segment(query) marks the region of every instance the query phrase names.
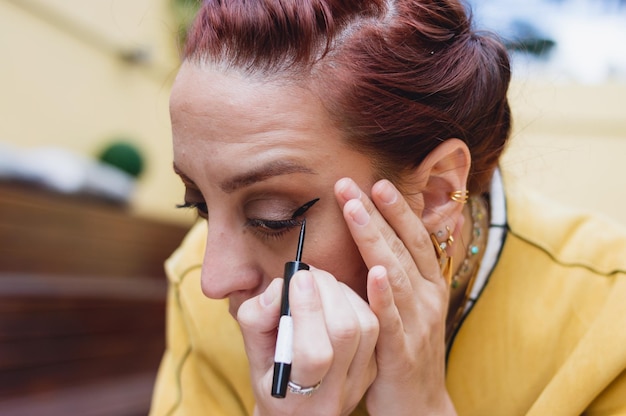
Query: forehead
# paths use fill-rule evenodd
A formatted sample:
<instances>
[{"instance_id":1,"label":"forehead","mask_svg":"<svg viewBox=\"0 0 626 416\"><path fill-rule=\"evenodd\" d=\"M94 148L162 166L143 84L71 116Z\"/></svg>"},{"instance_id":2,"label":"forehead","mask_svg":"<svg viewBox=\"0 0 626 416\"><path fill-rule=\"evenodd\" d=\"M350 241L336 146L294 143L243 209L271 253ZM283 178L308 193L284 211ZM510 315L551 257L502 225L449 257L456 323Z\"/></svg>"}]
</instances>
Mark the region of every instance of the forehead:
<instances>
[{"instance_id":1,"label":"forehead","mask_svg":"<svg viewBox=\"0 0 626 416\"><path fill-rule=\"evenodd\" d=\"M301 83L290 82L287 78L282 82L278 80L267 80L243 74L234 70L224 71L207 65L185 62L181 67L173 87L170 99L170 109L173 121L182 116L209 117L212 121L211 125L236 120L240 127L248 126L257 130L268 129L279 123L287 127L296 127L305 123L311 126L328 124L328 116L319 98Z\"/></svg>"},{"instance_id":2,"label":"forehead","mask_svg":"<svg viewBox=\"0 0 626 416\"><path fill-rule=\"evenodd\" d=\"M175 163L185 172L210 170L213 177L237 174L245 165L252 166L264 165L279 159L287 159L307 164L317 170L318 166L344 163L355 157L355 152L348 150L340 130L335 127L318 96L300 84L294 83L282 83L251 78L232 71L226 72L193 63L184 63L179 73L171 93L170 106L173 134Z\"/></svg>"}]
</instances>

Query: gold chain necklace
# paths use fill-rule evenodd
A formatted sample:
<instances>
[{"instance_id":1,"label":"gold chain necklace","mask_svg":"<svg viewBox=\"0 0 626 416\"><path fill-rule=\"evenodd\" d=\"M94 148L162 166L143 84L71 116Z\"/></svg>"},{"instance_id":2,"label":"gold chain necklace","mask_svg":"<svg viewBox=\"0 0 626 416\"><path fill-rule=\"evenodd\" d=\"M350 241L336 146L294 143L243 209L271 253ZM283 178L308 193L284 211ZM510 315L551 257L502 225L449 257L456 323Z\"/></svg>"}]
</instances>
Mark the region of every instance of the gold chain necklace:
<instances>
[{"instance_id":1,"label":"gold chain necklace","mask_svg":"<svg viewBox=\"0 0 626 416\"><path fill-rule=\"evenodd\" d=\"M462 263L452 279L451 286L453 290L458 288L462 281L467 281L467 285L465 291L462 301L456 311L453 319L446 332L446 340L447 342L462 318L465 307L473 289L484 253L487 241L488 221L488 216L486 202L481 196L471 196L469 201L472 223L472 238L467 248L466 255Z\"/></svg>"}]
</instances>

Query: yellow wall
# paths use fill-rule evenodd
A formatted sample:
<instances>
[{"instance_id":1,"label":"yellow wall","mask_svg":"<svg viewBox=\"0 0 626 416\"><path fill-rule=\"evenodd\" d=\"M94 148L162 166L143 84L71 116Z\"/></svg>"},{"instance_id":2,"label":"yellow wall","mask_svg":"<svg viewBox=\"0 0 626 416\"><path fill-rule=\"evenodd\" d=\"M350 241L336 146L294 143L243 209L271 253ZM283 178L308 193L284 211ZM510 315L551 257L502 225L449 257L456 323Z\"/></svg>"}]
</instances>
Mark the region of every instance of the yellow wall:
<instances>
[{"instance_id":1,"label":"yellow wall","mask_svg":"<svg viewBox=\"0 0 626 416\"><path fill-rule=\"evenodd\" d=\"M0 5L0 140L27 148L45 145L58 145L89 156L97 153L111 136L121 134L135 138L147 158L147 171L140 181L132 206L140 214L172 221L191 222L191 215L178 212L172 206L182 201L182 187L171 171L170 130L167 109L168 95L178 62L175 44L176 30L168 0L4 0ZM511 97L515 120L515 134L503 163L532 185L566 202L600 210L626 223L626 214L621 206L626 200L623 186L626 168L622 160L626 151L626 84L615 82L600 86L585 86L537 80L514 82ZM145 47L151 58L148 65L132 65L121 60L114 51ZM75 26L82 35L71 33Z\"/></svg>"},{"instance_id":2,"label":"yellow wall","mask_svg":"<svg viewBox=\"0 0 626 416\"><path fill-rule=\"evenodd\" d=\"M140 181L132 205L139 214L179 221L189 222L191 216L175 212L174 205L182 201L182 190L177 179L171 171L170 131L167 108L170 87L178 65L178 57L175 44L176 28L167 0L4 0L0 5L0 140L26 149L44 145L60 146L85 155L96 155L112 136L123 135L135 139L147 160L147 169ZM118 52L135 48L146 48L151 59L147 65L132 65L120 59Z\"/></svg>"},{"instance_id":3,"label":"yellow wall","mask_svg":"<svg viewBox=\"0 0 626 416\"><path fill-rule=\"evenodd\" d=\"M541 191L567 203L602 212L626 224L626 212L623 207L626 203L626 164L624 160L626 153L626 82L610 81L602 85L563 84L552 81L537 79L533 81L518 81L513 83L510 96L515 119L514 134L502 164L517 173L520 178Z\"/></svg>"}]
</instances>

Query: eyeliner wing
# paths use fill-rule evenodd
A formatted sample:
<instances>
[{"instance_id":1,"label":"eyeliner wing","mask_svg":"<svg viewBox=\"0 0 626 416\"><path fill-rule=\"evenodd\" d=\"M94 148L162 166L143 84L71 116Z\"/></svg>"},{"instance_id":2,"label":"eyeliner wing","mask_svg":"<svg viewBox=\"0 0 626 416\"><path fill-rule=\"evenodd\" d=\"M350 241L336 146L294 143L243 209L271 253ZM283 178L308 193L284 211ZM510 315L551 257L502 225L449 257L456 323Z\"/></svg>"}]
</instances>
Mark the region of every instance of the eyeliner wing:
<instances>
[{"instance_id":1,"label":"eyeliner wing","mask_svg":"<svg viewBox=\"0 0 626 416\"><path fill-rule=\"evenodd\" d=\"M316 198L310 201L309 201L300 207L293 213L292 218L293 219L297 218L301 216L310 208L317 202L318 202L320 198Z\"/></svg>"}]
</instances>

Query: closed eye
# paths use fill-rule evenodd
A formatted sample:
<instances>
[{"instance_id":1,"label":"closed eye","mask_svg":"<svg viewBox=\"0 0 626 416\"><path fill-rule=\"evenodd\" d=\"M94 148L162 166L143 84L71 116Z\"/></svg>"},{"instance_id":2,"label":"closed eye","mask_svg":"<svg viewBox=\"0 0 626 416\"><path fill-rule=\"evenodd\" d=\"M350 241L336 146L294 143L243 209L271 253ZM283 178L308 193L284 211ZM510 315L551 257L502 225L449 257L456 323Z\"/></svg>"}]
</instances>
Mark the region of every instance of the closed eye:
<instances>
[{"instance_id":1,"label":"closed eye","mask_svg":"<svg viewBox=\"0 0 626 416\"><path fill-rule=\"evenodd\" d=\"M256 232L264 237L279 237L288 231L300 225L300 221L294 218L282 220L275 220L257 219L247 219L246 226L253 228ZM186 203L176 205L176 208L185 209L191 209L196 210L198 215L203 218L208 218L208 209L206 203L202 202L184 202Z\"/></svg>"},{"instance_id":2,"label":"closed eye","mask_svg":"<svg viewBox=\"0 0 626 416\"><path fill-rule=\"evenodd\" d=\"M293 219L277 220L251 219L247 221L246 225L252 228L263 237L269 237L278 238L292 229L300 225L300 221L292 218Z\"/></svg>"},{"instance_id":3,"label":"closed eye","mask_svg":"<svg viewBox=\"0 0 626 416\"><path fill-rule=\"evenodd\" d=\"M255 233L261 237L265 238L269 237L274 238L279 238L292 229L301 225L301 220L296 218L301 216L313 205L319 200L319 197L306 203L295 211L291 218L280 220L273 220L257 218L248 219L245 224L248 227L252 228ZM175 205L177 208L186 209L194 209L200 217L208 219L208 208L206 202L192 202L186 201L182 204Z\"/></svg>"},{"instance_id":4,"label":"closed eye","mask_svg":"<svg viewBox=\"0 0 626 416\"><path fill-rule=\"evenodd\" d=\"M195 209L198 215L203 218L208 218L208 209L206 203L202 202L185 202L182 204L178 204L177 203L176 208L183 209Z\"/></svg>"}]
</instances>

